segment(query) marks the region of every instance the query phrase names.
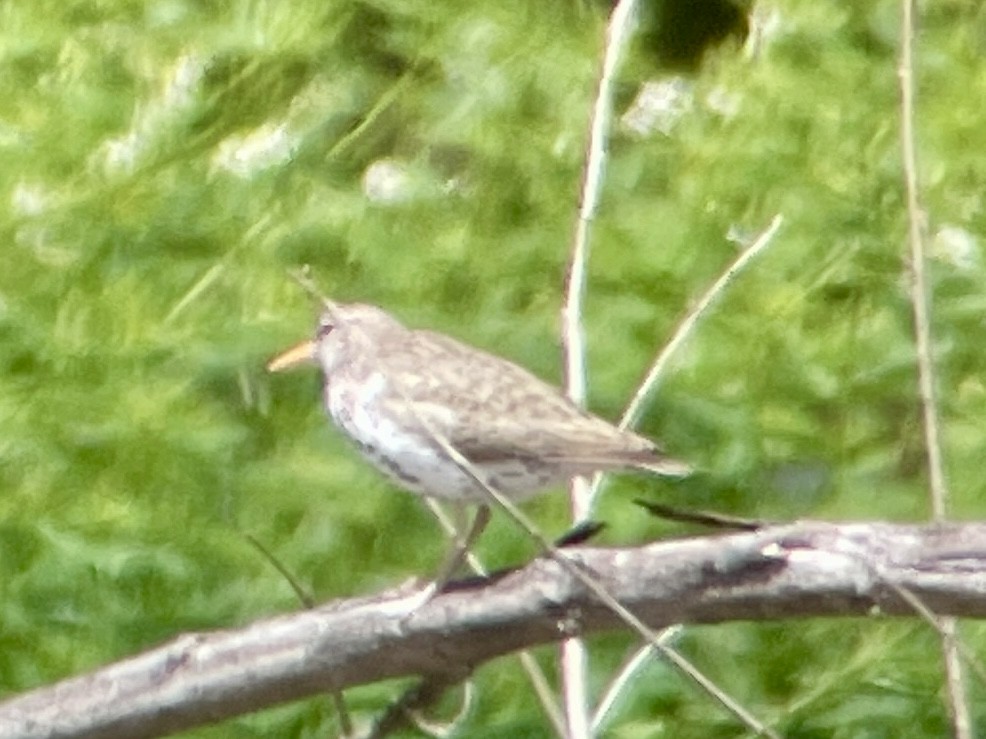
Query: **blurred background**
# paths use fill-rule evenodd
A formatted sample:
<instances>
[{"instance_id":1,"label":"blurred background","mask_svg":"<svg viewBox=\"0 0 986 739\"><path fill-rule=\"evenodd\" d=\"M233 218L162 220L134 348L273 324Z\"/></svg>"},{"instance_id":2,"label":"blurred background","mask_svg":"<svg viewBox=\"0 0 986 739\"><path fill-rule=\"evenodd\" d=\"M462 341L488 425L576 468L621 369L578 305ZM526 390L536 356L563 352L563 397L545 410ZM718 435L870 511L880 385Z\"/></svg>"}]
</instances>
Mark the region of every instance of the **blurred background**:
<instances>
[{"instance_id":1,"label":"blurred background","mask_svg":"<svg viewBox=\"0 0 986 739\"><path fill-rule=\"evenodd\" d=\"M0 686L5 696L97 667L191 630L235 626L300 607L288 584L243 537L256 536L322 601L372 591L435 571L446 545L422 503L386 483L345 444L323 415L316 371L268 377L264 361L312 332L317 309L286 272L303 263L332 298L378 303L412 325L439 329L560 381L559 315L608 4L586 0L441 3L400 0L206 3L193 0L38 0L0 5L0 351ZM610 524L599 543L626 546L694 531L654 521L628 502L634 497L769 518L926 520L929 510L905 269L905 225L898 114L899 3L790 0L744 5L647 1L620 73L604 191L593 229L586 312L591 409L616 419L676 322L758 231L780 212L786 222L768 251L734 282L688 343L645 413L639 428L705 472L683 483L623 477L610 484L596 515ZM918 49L918 140L928 228L946 465L957 519L984 516L984 238L986 11L976 0L949 0L924 7ZM920 621L874 619L728 625L687 629L679 648L758 716L789 737L938 736L947 731L938 638ZM732 737L746 734L679 675L657 662L638 677L605 735L616 737ZM549 728L515 660L502 660L479 671L477 702L463 736L545 736ZM326 736L337 726L328 699L314 699L187 734L196 737ZM525 562L534 547L498 516L479 551L494 566ZM616 634L592 640L594 686L601 687L635 642ZM561 493L533 501L525 508L553 536L568 528L567 498ZM349 692L358 719L379 712L401 689L392 683ZM972 712L986 724L984 686L972 683ZM968 646L982 652L984 628L964 624ZM552 674L556 651L537 653Z\"/></svg>"}]
</instances>

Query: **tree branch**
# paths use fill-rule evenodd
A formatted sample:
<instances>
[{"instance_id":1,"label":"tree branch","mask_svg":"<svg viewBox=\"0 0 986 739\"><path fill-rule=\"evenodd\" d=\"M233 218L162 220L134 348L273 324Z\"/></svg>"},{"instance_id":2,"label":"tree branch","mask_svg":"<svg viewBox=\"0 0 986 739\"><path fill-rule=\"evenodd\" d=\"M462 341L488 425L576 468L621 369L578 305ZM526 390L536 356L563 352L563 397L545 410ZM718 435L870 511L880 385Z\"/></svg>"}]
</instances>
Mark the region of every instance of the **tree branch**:
<instances>
[{"instance_id":1,"label":"tree branch","mask_svg":"<svg viewBox=\"0 0 986 739\"><path fill-rule=\"evenodd\" d=\"M537 559L526 567L483 583L456 588L404 617L399 615L401 602L414 594L408 587L365 598L335 601L314 609L260 621L240 629L182 636L167 644L103 669L0 702L0 737L150 737L170 733L319 693L401 676L429 676L451 685L492 658L575 635L623 628L620 618L596 602L573 574L551 559ZM802 523L737 534L659 542L632 549L575 548L563 551L573 562L591 571L618 599L654 629L671 624L832 616L901 615L915 614L902 592L910 593L938 615L986 618L986 523L924 525Z\"/></svg>"}]
</instances>

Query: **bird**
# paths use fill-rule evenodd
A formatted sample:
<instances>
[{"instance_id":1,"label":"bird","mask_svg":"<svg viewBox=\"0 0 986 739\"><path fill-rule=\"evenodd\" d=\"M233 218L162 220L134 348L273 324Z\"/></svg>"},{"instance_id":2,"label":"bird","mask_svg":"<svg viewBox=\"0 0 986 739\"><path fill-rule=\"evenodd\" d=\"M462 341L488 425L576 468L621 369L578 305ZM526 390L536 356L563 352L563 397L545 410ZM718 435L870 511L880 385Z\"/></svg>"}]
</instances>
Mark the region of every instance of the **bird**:
<instances>
[{"instance_id":1,"label":"bird","mask_svg":"<svg viewBox=\"0 0 986 739\"><path fill-rule=\"evenodd\" d=\"M322 298L323 308L313 337L273 357L266 369L276 373L307 362L319 365L323 378L323 402L328 415L365 458L399 487L430 498L479 507L467 537L457 542L441 571L446 580L484 529L490 517L491 488L512 501L521 501L577 477L612 471L639 471L677 478L689 474L690 465L666 455L656 443L638 434L618 427L573 403L562 391L513 362L438 332L408 327L380 307L364 303L338 303ZM468 461L468 468L449 454L449 446Z\"/></svg>"}]
</instances>

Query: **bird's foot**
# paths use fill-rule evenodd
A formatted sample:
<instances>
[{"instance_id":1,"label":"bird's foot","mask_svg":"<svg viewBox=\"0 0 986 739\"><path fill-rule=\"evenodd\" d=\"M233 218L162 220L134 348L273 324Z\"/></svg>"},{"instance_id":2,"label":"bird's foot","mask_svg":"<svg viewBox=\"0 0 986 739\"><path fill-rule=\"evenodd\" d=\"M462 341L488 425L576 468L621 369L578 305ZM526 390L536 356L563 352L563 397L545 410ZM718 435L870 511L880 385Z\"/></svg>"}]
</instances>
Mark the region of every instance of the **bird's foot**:
<instances>
[{"instance_id":1,"label":"bird's foot","mask_svg":"<svg viewBox=\"0 0 986 739\"><path fill-rule=\"evenodd\" d=\"M380 604L378 611L385 615L400 618L402 622L406 621L432 600L439 592L438 582L431 581L419 590L408 595Z\"/></svg>"}]
</instances>

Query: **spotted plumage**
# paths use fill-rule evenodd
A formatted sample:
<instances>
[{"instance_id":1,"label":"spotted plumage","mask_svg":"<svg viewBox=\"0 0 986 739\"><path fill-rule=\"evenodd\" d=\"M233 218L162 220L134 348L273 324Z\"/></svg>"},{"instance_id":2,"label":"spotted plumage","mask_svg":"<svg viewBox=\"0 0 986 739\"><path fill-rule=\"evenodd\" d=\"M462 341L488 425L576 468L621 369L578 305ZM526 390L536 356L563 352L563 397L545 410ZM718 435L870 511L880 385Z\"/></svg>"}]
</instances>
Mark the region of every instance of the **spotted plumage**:
<instances>
[{"instance_id":1,"label":"spotted plumage","mask_svg":"<svg viewBox=\"0 0 986 739\"><path fill-rule=\"evenodd\" d=\"M445 453L433 436L438 433L477 467L494 487L513 499L522 499L581 475L604 471L637 469L675 477L688 473L688 466L664 455L651 440L619 428L577 407L558 390L516 364L436 332L410 329L381 309L369 304L327 304L314 339L272 361L271 369L277 370L306 358L319 363L325 378L324 402L331 417L370 462L401 487L428 496L460 502L486 503L489 495Z\"/></svg>"}]
</instances>

